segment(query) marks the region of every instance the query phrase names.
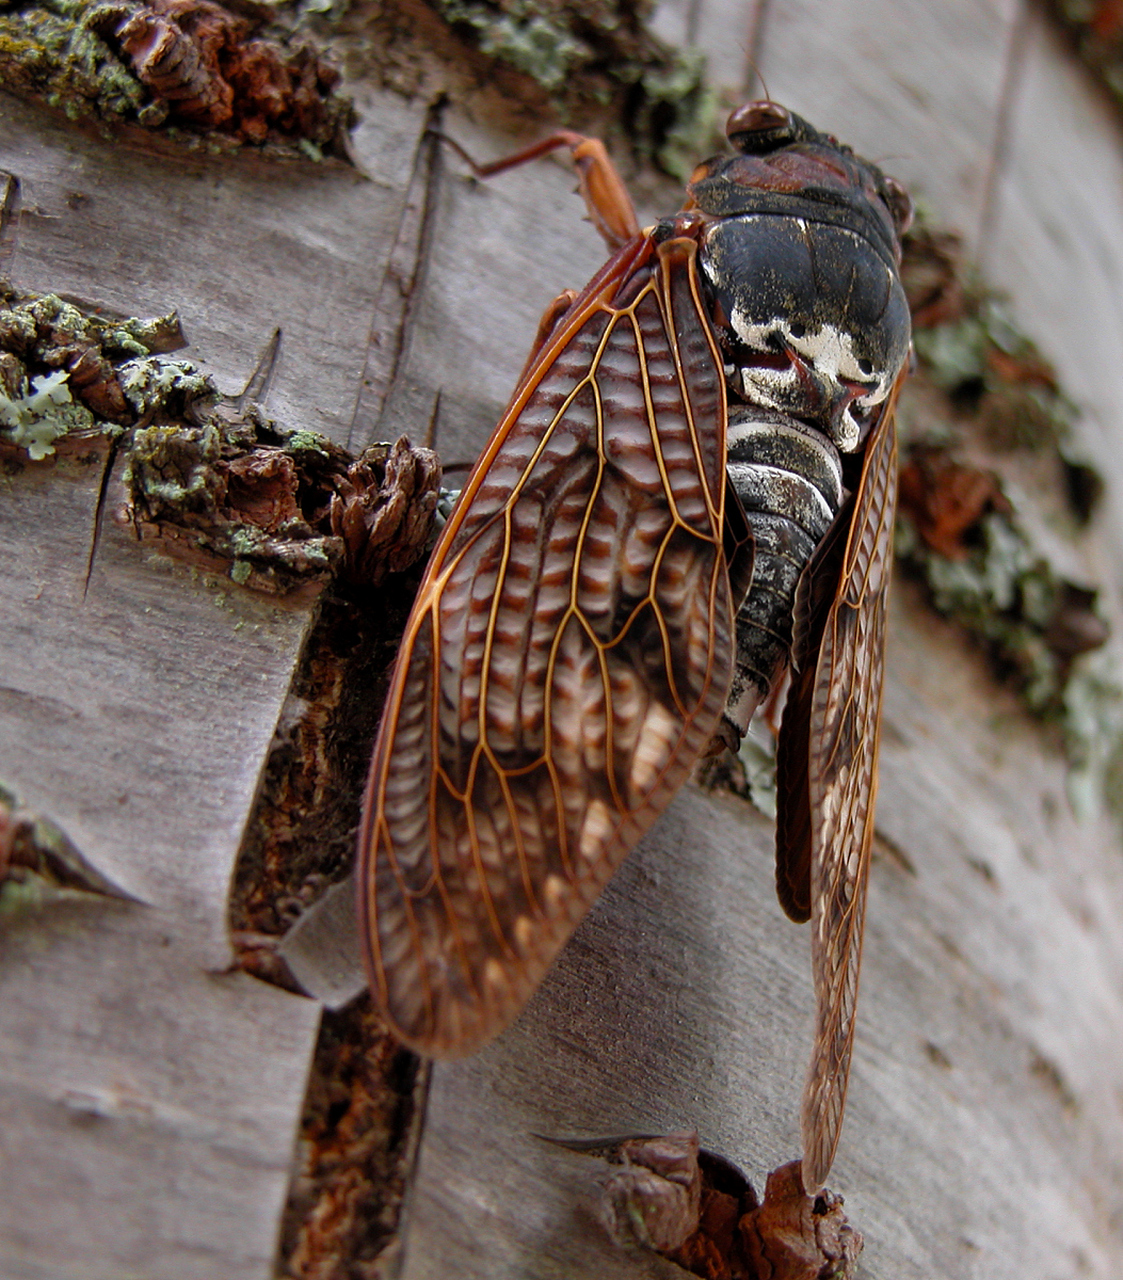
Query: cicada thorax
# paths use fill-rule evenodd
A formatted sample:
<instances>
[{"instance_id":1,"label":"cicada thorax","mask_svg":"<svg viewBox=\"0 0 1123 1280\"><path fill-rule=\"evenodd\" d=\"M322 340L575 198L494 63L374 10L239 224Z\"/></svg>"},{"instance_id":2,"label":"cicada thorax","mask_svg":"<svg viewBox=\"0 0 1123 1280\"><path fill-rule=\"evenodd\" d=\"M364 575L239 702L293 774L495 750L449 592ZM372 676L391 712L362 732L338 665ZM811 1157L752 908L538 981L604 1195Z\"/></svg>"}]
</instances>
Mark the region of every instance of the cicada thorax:
<instances>
[{"instance_id":1,"label":"cicada thorax","mask_svg":"<svg viewBox=\"0 0 1123 1280\"><path fill-rule=\"evenodd\" d=\"M754 710L791 662L793 612L800 581L856 484L869 431L887 401L909 353L910 315L897 267L899 226L894 221L892 199L897 193L877 169L790 115L786 133L772 140L746 135L739 143L764 151L710 161L697 170L690 186L691 203L706 219L697 255L725 365L728 412L728 472L755 541L754 579L738 613L737 667L727 707L724 737L733 742L745 733Z\"/></svg>"}]
</instances>

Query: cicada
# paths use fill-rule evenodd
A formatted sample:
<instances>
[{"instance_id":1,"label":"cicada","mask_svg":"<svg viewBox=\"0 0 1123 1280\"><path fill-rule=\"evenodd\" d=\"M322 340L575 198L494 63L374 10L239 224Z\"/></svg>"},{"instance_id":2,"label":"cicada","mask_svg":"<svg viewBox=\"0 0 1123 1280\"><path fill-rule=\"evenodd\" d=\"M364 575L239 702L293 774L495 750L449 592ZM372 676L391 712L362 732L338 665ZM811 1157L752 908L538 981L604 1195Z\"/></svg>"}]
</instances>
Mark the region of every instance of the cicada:
<instances>
[{"instance_id":1,"label":"cicada","mask_svg":"<svg viewBox=\"0 0 1123 1280\"><path fill-rule=\"evenodd\" d=\"M548 310L523 376L436 543L405 631L373 757L359 847L359 912L372 990L396 1036L425 1055L469 1054L512 1022L610 876L707 753L739 742L762 698L790 677L778 742L777 886L783 907L796 921L810 918L818 1024L802 1110L804 1186L811 1194L825 1182L838 1140L849 1071L874 810L886 608L896 490L894 405L910 351L910 320L897 266L910 205L903 188L831 137L769 100L736 109L726 128L736 154L707 160L693 172L681 211L640 230L628 196L599 142L559 133L512 162L563 144L572 146L589 211L614 253L580 294L565 294Z\"/></svg>"}]
</instances>

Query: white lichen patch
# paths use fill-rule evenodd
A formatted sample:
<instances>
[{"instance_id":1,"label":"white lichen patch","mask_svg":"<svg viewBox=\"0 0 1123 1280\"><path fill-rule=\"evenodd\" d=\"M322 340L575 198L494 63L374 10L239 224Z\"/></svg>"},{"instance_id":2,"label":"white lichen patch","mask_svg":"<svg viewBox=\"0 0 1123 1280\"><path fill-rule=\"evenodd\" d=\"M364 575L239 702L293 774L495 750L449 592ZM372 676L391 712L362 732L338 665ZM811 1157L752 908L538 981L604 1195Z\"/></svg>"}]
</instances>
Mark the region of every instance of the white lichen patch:
<instances>
[{"instance_id":1,"label":"white lichen patch","mask_svg":"<svg viewBox=\"0 0 1123 1280\"><path fill-rule=\"evenodd\" d=\"M189 361L169 359L156 355L129 360L120 365L117 373L124 395L134 410L141 415L154 408L161 406L172 396L182 397L186 403L215 398L216 391L209 377L201 372Z\"/></svg>"},{"instance_id":2,"label":"white lichen patch","mask_svg":"<svg viewBox=\"0 0 1123 1280\"><path fill-rule=\"evenodd\" d=\"M22 394L13 398L0 391L0 438L25 450L32 460L39 461L54 453L56 440L70 433L92 428L95 420L90 411L74 401L69 388L67 372L60 370L51 373L32 377L29 387L25 380Z\"/></svg>"}]
</instances>

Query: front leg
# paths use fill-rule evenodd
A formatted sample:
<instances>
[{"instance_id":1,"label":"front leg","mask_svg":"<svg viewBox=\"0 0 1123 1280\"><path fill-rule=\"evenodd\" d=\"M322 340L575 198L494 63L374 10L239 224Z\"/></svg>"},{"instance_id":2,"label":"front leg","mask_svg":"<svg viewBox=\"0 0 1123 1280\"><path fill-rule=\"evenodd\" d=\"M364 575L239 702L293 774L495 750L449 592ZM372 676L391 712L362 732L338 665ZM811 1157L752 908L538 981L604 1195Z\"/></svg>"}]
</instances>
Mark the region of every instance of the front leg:
<instances>
[{"instance_id":1,"label":"front leg","mask_svg":"<svg viewBox=\"0 0 1123 1280\"><path fill-rule=\"evenodd\" d=\"M579 190L586 204L590 219L612 252L617 250L639 233L641 229L630 196L602 141L568 130L560 130L516 154L481 166L453 139L440 135L468 164L476 177L486 178L536 159L562 146L570 147L579 182Z\"/></svg>"}]
</instances>

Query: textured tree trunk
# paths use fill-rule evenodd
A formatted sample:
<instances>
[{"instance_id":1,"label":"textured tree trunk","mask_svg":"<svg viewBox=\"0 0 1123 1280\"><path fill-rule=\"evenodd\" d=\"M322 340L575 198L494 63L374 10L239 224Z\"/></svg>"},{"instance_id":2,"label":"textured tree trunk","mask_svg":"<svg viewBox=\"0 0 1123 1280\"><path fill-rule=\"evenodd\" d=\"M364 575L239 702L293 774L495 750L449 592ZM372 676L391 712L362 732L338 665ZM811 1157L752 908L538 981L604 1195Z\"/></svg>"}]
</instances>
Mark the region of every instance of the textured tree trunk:
<instances>
[{"instance_id":1,"label":"textured tree trunk","mask_svg":"<svg viewBox=\"0 0 1123 1280\"><path fill-rule=\"evenodd\" d=\"M270 1277L321 1008L230 968L226 902L233 867L312 611L173 564L110 517L124 497L115 472L90 567L102 466L74 459L9 468L0 496L0 781L64 829L88 861L136 900L70 900L0 924L0 1277ZM878 817L856 1047L847 1118L831 1182L867 1239L862 1274L884 1277L1113 1276L1123 1238L1123 864L1118 823L1102 804L1076 818L1059 749L991 675L980 653L902 580L892 603ZM547 302L590 277L605 256L564 167L544 161L479 185L451 154L422 146L429 107L444 86L456 92L441 127L479 158L510 152L554 124L528 111L513 133L511 105L420 49L410 98L378 85L351 44L350 86L364 118L353 141L359 167L293 168L111 144L12 98L0 96L0 167L20 182L0 242L6 272L23 288L64 293L132 316L179 310L193 357L230 393L243 385L277 325L284 344L265 408L277 421L359 448L374 439L424 438L439 393L439 448L446 461L473 458L503 407ZM688 787L616 877L515 1027L471 1061L436 1065L396 1259L407 1280L680 1275L668 1262L616 1249L597 1219L596 1165L533 1137L699 1129L703 1145L740 1163L753 1178L799 1155L798 1101L812 1034L808 938L782 917L772 885L771 824L740 800ZM750 52L776 98L879 162L926 202L937 225L958 228L1083 409L1079 443L1108 480L1102 513L1073 556L1120 630L1123 532L1123 128L1042 19L1013 0L812 4L806 0L706 0L657 12L660 33L708 53L711 83L732 103L756 94ZM673 209L678 191L640 175L642 220Z\"/></svg>"}]
</instances>

